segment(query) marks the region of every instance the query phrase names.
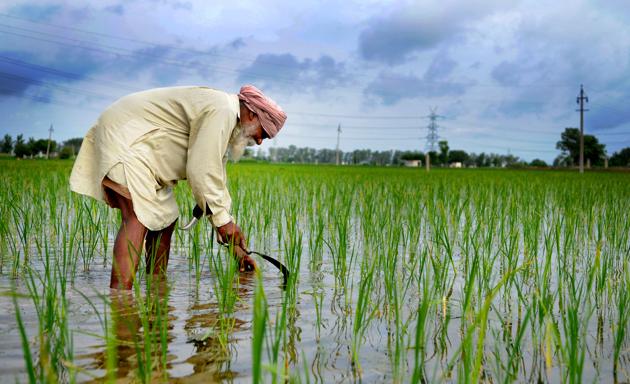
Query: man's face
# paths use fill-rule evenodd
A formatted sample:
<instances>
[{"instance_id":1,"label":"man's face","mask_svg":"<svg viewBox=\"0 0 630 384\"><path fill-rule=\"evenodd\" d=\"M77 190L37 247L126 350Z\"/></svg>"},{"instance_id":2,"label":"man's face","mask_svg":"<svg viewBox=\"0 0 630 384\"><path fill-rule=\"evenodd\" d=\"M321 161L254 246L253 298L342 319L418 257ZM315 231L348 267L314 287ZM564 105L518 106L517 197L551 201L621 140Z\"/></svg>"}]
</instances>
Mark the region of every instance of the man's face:
<instances>
[{"instance_id":1,"label":"man's face","mask_svg":"<svg viewBox=\"0 0 630 384\"><path fill-rule=\"evenodd\" d=\"M248 142L248 146L251 146L255 144L261 145L263 140L269 138L266 132L262 127L257 115L248 109L247 112L241 118L241 125L243 130L243 134L249 139L253 140L254 144Z\"/></svg>"},{"instance_id":2,"label":"man's face","mask_svg":"<svg viewBox=\"0 0 630 384\"><path fill-rule=\"evenodd\" d=\"M268 136L262 127L256 115L248 113L243 113L240 122L240 129L236 131L233 137L231 138L228 149L231 159L235 162L239 160L244 153L246 147L250 147L257 144L260 145L265 138L268 138Z\"/></svg>"}]
</instances>

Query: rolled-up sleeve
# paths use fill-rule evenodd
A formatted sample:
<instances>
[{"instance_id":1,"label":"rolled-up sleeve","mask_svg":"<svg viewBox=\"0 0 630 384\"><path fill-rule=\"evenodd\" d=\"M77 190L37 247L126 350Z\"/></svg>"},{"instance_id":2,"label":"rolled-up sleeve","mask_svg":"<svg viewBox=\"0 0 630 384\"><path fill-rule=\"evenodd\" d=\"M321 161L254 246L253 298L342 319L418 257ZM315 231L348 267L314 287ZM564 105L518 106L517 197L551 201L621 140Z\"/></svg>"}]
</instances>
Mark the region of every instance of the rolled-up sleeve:
<instances>
[{"instance_id":1,"label":"rolled-up sleeve","mask_svg":"<svg viewBox=\"0 0 630 384\"><path fill-rule=\"evenodd\" d=\"M226 151L231 132L236 123L236 114L227 108L209 109L201 113L198 118L191 121L186 169L187 177L197 204L205 211L207 205L211 212L213 225L219 227L233 220L230 215L231 203L231 198L228 190L223 158Z\"/></svg>"}]
</instances>

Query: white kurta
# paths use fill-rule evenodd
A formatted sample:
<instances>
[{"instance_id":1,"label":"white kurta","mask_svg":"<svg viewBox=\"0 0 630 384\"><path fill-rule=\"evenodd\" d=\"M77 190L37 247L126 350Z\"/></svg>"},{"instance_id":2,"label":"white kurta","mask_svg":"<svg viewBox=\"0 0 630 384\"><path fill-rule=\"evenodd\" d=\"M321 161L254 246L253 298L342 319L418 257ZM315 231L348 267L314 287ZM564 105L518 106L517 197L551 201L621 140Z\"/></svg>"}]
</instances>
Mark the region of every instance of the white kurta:
<instances>
[{"instance_id":1,"label":"white kurta","mask_svg":"<svg viewBox=\"0 0 630 384\"><path fill-rule=\"evenodd\" d=\"M106 109L85 136L70 177L71 190L103 201L102 179L112 171L113 180L126 186L130 191L134 211L140 222L150 230L157 231L170 225L178 216L178 209L173 193L173 186L180 180L187 179L190 185L197 204L205 209L206 203L212 214L212 221L215 226L222 226L230 221L231 198L226 185L225 165L227 161L226 153L231 135L239 120L239 101L237 96L209 88L192 86L150 89L123 97Z\"/></svg>"}]
</instances>

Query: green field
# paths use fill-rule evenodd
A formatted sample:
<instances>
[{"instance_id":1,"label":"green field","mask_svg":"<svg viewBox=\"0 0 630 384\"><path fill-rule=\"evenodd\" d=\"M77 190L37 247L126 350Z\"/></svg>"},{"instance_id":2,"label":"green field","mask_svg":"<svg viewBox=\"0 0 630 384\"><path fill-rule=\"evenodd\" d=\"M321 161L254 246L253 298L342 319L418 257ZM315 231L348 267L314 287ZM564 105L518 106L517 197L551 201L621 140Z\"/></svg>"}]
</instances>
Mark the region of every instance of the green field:
<instances>
[{"instance_id":1,"label":"green field","mask_svg":"<svg viewBox=\"0 0 630 384\"><path fill-rule=\"evenodd\" d=\"M68 184L71 161L0 161L0 307L0 381L16 381L231 382L481 382L629 382L630 369L630 174L491 170L432 170L429 174L419 169L245 164L229 165L228 172L234 215L248 237L250 248L279 258L292 272L285 288L276 269L258 258L261 273L239 275L231 255L210 238L210 224L205 221L190 232L176 231L166 281L151 281L140 266L133 292L127 295L108 290L113 240L118 227L119 215L102 203L70 193ZM185 181L176 187L182 222L187 222L194 202Z\"/></svg>"}]
</instances>

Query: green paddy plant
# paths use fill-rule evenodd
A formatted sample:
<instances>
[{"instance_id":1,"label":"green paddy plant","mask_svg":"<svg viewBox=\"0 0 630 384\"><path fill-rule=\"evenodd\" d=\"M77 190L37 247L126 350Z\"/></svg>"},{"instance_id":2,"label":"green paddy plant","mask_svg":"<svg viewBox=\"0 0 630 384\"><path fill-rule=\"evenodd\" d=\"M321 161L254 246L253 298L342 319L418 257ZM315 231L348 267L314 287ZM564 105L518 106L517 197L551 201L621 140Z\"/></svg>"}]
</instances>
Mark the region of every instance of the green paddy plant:
<instances>
[{"instance_id":1,"label":"green paddy plant","mask_svg":"<svg viewBox=\"0 0 630 384\"><path fill-rule=\"evenodd\" d=\"M210 264L211 270L215 276L214 283L214 288L219 310L223 314L232 314L238 298L236 289L238 284L238 266L234 256L234 251L230 245L226 252L219 252L210 258Z\"/></svg>"},{"instance_id":2,"label":"green paddy plant","mask_svg":"<svg viewBox=\"0 0 630 384\"><path fill-rule=\"evenodd\" d=\"M77 303L77 292L106 291L117 214L108 207L69 192L67 179L71 161L2 161L0 199L0 286L19 286L14 302L16 333L0 333L0 345L22 345L23 363L17 380L73 382L103 376L102 380L165 381L193 366L192 380L240 380L250 373L255 382L331 382L353 380L399 382L621 382L628 379L624 364L628 357L630 214L630 174L621 172L576 174L562 171L460 170L437 169L429 173L404 168L242 163L228 165L234 209L253 249L275 253L294 272L285 292L278 285L278 276L263 262L252 288L239 274L232 256L214 243L206 220L189 232L175 231L168 275L175 284L169 301L158 300L160 282L145 274L142 263L131 302L119 313L111 297L104 307ZM179 346L182 320L188 333L212 323L212 335L202 349ZM180 182L174 190L183 217L191 211L190 187ZM192 298L198 305L186 308L186 297ZM238 305L240 296L253 305ZM179 320L172 323L173 307Z\"/></svg>"},{"instance_id":3,"label":"green paddy plant","mask_svg":"<svg viewBox=\"0 0 630 384\"><path fill-rule=\"evenodd\" d=\"M627 289L630 289L630 270L626 267L623 279L617 291L617 312L616 321L613 326L613 374L616 382L618 374L620 358L624 344L626 340L628 327L630 323L630 294Z\"/></svg>"},{"instance_id":4,"label":"green paddy plant","mask_svg":"<svg viewBox=\"0 0 630 384\"><path fill-rule=\"evenodd\" d=\"M374 260L366 255L363 259L361 266L361 275L359 283L358 293L356 305L354 309L354 315L352 333L351 362L357 376L361 377L362 372L359 355L363 339L365 335L365 331L369 328L370 322L374 317L379 307L375 304L372 297L375 285L375 271L377 264Z\"/></svg>"},{"instance_id":5,"label":"green paddy plant","mask_svg":"<svg viewBox=\"0 0 630 384\"><path fill-rule=\"evenodd\" d=\"M325 217L321 213L321 201L316 200L310 205L309 214L309 232L308 241L310 260L310 265L312 269L316 269L321 265L323 257L324 232L325 228Z\"/></svg>"},{"instance_id":6,"label":"green paddy plant","mask_svg":"<svg viewBox=\"0 0 630 384\"><path fill-rule=\"evenodd\" d=\"M252 381L255 383L264 383L263 368L263 355L266 329L268 324L268 305L263 286L262 276L259 269L256 278L256 284L254 296L253 307L252 332Z\"/></svg>"},{"instance_id":7,"label":"green paddy plant","mask_svg":"<svg viewBox=\"0 0 630 384\"><path fill-rule=\"evenodd\" d=\"M141 382L146 383L150 381L152 376L155 361L153 352L155 343L155 339L151 331L150 320L150 304L151 302L149 297L142 297L140 280L139 276L134 280L133 287L135 295L134 306L133 311L137 311L138 322L134 322L134 318L130 316L125 318L126 324L132 336L137 364L136 375ZM143 268L139 268L139 274L142 274ZM147 291L147 295L150 295L150 291Z\"/></svg>"},{"instance_id":8,"label":"green paddy plant","mask_svg":"<svg viewBox=\"0 0 630 384\"><path fill-rule=\"evenodd\" d=\"M339 212L332 212L333 217L329 217L332 227L329 231L331 234L329 241L325 242L328 247L331 254L333 265L333 270L335 278L336 288L340 288L344 290L348 287L347 281L349 276L350 260L348 256L348 247L351 211L352 205L348 197L342 204L335 209Z\"/></svg>"},{"instance_id":9,"label":"green paddy plant","mask_svg":"<svg viewBox=\"0 0 630 384\"><path fill-rule=\"evenodd\" d=\"M303 248L302 242L303 236L302 232L299 228L297 217L297 205L295 204L290 206L286 216L286 224L285 226L286 234L284 238L284 254L287 268L289 271L289 276L285 287L290 310L294 309L297 298L297 285L299 280L301 260Z\"/></svg>"},{"instance_id":10,"label":"green paddy plant","mask_svg":"<svg viewBox=\"0 0 630 384\"><path fill-rule=\"evenodd\" d=\"M39 377L38 381L55 382L59 380L73 381L75 373L72 369L68 369L72 364L74 352L72 335L69 328L68 309L68 303L65 295L67 281L66 276L60 274L61 268L55 261L55 253L46 247L43 262L43 268L40 272L29 266L26 270L25 279L27 288L38 318L38 348L36 368Z\"/></svg>"},{"instance_id":11,"label":"green paddy plant","mask_svg":"<svg viewBox=\"0 0 630 384\"><path fill-rule=\"evenodd\" d=\"M190 230L190 255L188 259L189 261L189 271L190 269L194 270L195 278L195 282L198 287L200 282L201 277L202 267L201 259L202 249L201 242L200 238L202 230L203 225L197 225Z\"/></svg>"},{"instance_id":12,"label":"green paddy plant","mask_svg":"<svg viewBox=\"0 0 630 384\"><path fill-rule=\"evenodd\" d=\"M413 369L411 380L414 383L427 382L427 374L425 365L427 350L428 325L430 317L430 309L435 303L432 295L432 291L429 287L429 269L419 269L419 276L424 276L421 286L421 289L416 316L416 325L414 342L411 348L414 352Z\"/></svg>"},{"instance_id":13,"label":"green paddy plant","mask_svg":"<svg viewBox=\"0 0 630 384\"><path fill-rule=\"evenodd\" d=\"M288 374L288 357L286 352L287 342L287 335L288 313L289 306L287 296L283 294L281 306L277 310L274 320L271 324L273 324L273 328L267 331L266 349L267 349L269 363L265 366L270 373L272 378L272 383L282 382L286 381Z\"/></svg>"},{"instance_id":14,"label":"green paddy plant","mask_svg":"<svg viewBox=\"0 0 630 384\"><path fill-rule=\"evenodd\" d=\"M22 266L28 265L29 261L29 257L31 250L31 245L30 241L31 237L31 232L33 228L32 214L30 211L29 205L18 200L19 203L11 206L13 216L13 220L20 242L20 250L15 254L12 271L13 276L17 276L20 265L20 253L22 256Z\"/></svg>"},{"instance_id":15,"label":"green paddy plant","mask_svg":"<svg viewBox=\"0 0 630 384\"><path fill-rule=\"evenodd\" d=\"M14 286L12 296L13 304L21 342L23 355L26 367L25 369L29 379L29 383L33 384L39 382L44 382L43 378L40 374L42 370L37 371L34 357L31 351L29 340L22 317L21 312L17 299L18 295Z\"/></svg>"},{"instance_id":16,"label":"green paddy plant","mask_svg":"<svg viewBox=\"0 0 630 384\"><path fill-rule=\"evenodd\" d=\"M237 291L239 284L239 278L238 265L232 245L226 250L224 258L219 256L224 252L220 251L211 258L210 256L211 270L215 276L214 281L214 291L217 301L219 313L218 332L217 339L225 353L229 353L229 341L231 333L235 325L234 309L238 299Z\"/></svg>"}]
</instances>

